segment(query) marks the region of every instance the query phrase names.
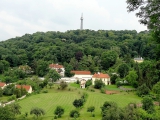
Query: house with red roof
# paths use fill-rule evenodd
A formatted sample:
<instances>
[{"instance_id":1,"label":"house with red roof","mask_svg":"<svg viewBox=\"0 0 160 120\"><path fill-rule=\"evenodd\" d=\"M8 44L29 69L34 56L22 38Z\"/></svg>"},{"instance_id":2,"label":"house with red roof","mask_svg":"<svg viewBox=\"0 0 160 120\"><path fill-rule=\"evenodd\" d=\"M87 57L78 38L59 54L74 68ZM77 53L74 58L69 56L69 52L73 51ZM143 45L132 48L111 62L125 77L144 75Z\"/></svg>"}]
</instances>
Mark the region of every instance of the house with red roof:
<instances>
[{"instance_id":1,"label":"house with red roof","mask_svg":"<svg viewBox=\"0 0 160 120\"><path fill-rule=\"evenodd\" d=\"M32 93L32 87L29 85L16 85L16 88L20 89L23 88L29 93Z\"/></svg>"},{"instance_id":2,"label":"house with red roof","mask_svg":"<svg viewBox=\"0 0 160 120\"><path fill-rule=\"evenodd\" d=\"M100 72L96 73L92 76L92 84L93 86L95 84L95 80L102 80L102 82L106 85L110 85L111 84L110 77L108 74L98 73Z\"/></svg>"},{"instance_id":3,"label":"house with red roof","mask_svg":"<svg viewBox=\"0 0 160 120\"><path fill-rule=\"evenodd\" d=\"M85 79L83 80L88 80L92 78L92 75L90 71L72 71L70 72L75 74L74 75L73 77L79 80Z\"/></svg>"},{"instance_id":4,"label":"house with red roof","mask_svg":"<svg viewBox=\"0 0 160 120\"><path fill-rule=\"evenodd\" d=\"M65 67L64 69L63 65L59 65L57 62L57 64L53 64L53 63L49 65L50 70L51 69L55 69L63 78L65 74Z\"/></svg>"},{"instance_id":5,"label":"house with red roof","mask_svg":"<svg viewBox=\"0 0 160 120\"><path fill-rule=\"evenodd\" d=\"M6 85L7 87L6 83L2 82L0 82L0 86L3 90Z\"/></svg>"}]
</instances>

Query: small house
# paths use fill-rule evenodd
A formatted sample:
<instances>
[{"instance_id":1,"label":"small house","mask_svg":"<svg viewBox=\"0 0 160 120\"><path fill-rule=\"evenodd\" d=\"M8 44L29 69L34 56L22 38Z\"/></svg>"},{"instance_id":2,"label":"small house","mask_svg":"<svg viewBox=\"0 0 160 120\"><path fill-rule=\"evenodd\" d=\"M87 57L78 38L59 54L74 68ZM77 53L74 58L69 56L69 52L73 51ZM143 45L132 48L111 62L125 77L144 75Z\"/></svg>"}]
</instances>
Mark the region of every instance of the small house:
<instances>
[{"instance_id":1,"label":"small house","mask_svg":"<svg viewBox=\"0 0 160 120\"><path fill-rule=\"evenodd\" d=\"M57 64L53 64L53 63L49 65L50 70L51 69L55 69L63 78L65 74L65 67L64 69L63 65L59 65L57 62Z\"/></svg>"},{"instance_id":2,"label":"small house","mask_svg":"<svg viewBox=\"0 0 160 120\"><path fill-rule=\"evenodd\" d=\"M16 85L16 88L21 89L21 88L25 89L28 93L32 93L32 87L29 85Z\"/></svg>"},{"instance_id":3,"label":"small house","mask_svg":"<svg viewBox=\"0 0 160 120\"><path fill-rule=\"evenodd\" d=\"M0 86L3 90L6 85L6 83L2 82L0 82Z\"/></svg>"},{"instance_id":4,"label":"small house","mask_svg":"<svg viewBox=\"0 0 160 120\"><path fill-rule=\"evenodd\" d=\"M92 76L92 84L93 86L95 84L95 80L102 80L102 82L106 85L110 85L111 84L110 77L108 74L98 73L100 72L96 73Z\"/></svg>"}]
</instances>

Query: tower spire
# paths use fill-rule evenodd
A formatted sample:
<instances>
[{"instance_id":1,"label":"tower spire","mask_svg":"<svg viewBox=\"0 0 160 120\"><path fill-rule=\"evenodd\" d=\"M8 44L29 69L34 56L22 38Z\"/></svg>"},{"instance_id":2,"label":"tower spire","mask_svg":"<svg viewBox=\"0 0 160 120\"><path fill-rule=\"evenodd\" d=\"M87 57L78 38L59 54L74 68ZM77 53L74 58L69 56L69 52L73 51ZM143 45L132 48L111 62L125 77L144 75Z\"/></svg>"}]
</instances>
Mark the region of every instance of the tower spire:
<instances>
[{"instance_id":1,"label":"tower spire","mask_svg":"<svg viewBox=\"0 0 160 120\"><path fill-rule=\"evenodd\" d=\"M83 30L83 12L80 19L81 21L80 30Z\"/></svg>"}]
</instances>

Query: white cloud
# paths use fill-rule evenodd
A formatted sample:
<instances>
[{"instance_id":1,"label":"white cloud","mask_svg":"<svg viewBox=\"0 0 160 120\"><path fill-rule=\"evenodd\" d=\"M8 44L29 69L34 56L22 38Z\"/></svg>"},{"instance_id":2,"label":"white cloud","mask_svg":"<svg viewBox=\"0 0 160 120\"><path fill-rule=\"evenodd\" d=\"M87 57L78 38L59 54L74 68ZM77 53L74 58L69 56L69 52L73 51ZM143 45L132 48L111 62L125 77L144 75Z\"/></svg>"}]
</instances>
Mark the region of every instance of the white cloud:
<instances>
[{"instance_id":1,"label":"white cloud","mask_svg":"<svg viewBox=\"0 0 160 120\"><path fill-rule=\"evenodd\" d=\"M125 0L118 1L118 0L107 1L105 0L44 0L13 0L15 1L8 0L0 1L0 32L4 34L0 36L0 40L7 39L11 37L21 36L27 33L31 34L38 31L44 31L42 32L51 31L64 31L74 29L80 29L80 22L81 12L84 16L84 29L91 29L96 30L100 29L111 30L109 29L115 30L119 30L128 29L132 30L135 29L139 31L146 29L146 28L139 24L137 19L134 14L129 14L127 13Z\"/></svg>"}]
</instances>

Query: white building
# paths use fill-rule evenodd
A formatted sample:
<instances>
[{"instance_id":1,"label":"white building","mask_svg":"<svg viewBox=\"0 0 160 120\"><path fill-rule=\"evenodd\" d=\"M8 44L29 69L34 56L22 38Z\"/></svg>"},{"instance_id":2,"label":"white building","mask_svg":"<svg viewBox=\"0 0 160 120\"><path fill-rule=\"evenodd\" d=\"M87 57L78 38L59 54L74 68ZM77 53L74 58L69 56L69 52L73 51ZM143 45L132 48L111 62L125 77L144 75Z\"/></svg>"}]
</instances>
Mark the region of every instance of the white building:
<instances>
[{"instance_id":1,"label":"white building","mask_svg":"<svg viewBox=\"0 0 160 120\"><path fill-rule=\"evenodd\" d=\"M63 78L65 74L65 67L64 69L63 65L59 65L57 62L57 64L53 64L53 63L49 65L50 70L51 69L55 69Z\"/></svg>"},{"instance_id":2,"label":"white building","mask_svg":"<svg viewBox=\"0 0 160 120\"><path fill-rule=\"evenodd\" d=\"M98 73L100 72L96 73L92 76L92 84L93 86L95 84L95 80L102 80L102 82L106 85L110 85L111 84L110 77L108 74Z\"/></svg>"},{"instance_id":3,"label":"white building","mask_svg":"<svg viewBox=\"0 0 160 120\"><path fill-rule=\"evenodd\" d=\"M134 61L138 63L140 63L144 61L145 60L141 57L137 58L134 58Z\"/></svg>"},{"instance_id":4,"label":"white building","mask_svg":"<svg viewBox=\"0 0 160 120\"><path fill-rule=\"evenodd\" d=\"M74 73L73 79L74 78L78 80L83 80L81 79L88 80L92 79L92 76L90 71L71 71L71 73Z\"/></svg>"}]
</instances>

